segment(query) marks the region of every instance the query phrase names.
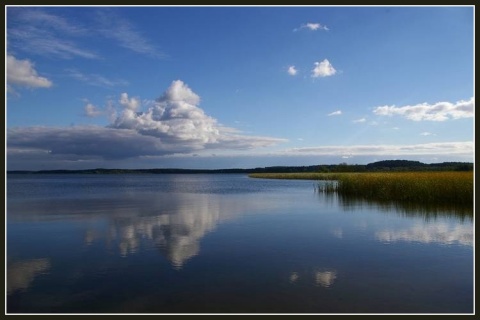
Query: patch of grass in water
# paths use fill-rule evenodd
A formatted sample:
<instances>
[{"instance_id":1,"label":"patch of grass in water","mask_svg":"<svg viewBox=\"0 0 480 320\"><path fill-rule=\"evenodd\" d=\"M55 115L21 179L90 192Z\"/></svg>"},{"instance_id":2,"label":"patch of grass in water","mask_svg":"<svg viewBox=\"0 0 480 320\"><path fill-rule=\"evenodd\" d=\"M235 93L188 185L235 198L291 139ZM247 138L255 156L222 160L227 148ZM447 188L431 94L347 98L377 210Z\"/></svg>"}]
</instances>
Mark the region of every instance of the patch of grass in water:
<instances>
[{"instance_id":1,"label":"patch of grass in water","mask_svg":"<svg viewBox=\"0 0 480 320\"><path fill-rule=\"evenodd\" d=\"M321 182L316 189L319 192L336 192L343 196L352 196L365 199L388 201L400 201L429 204L451 204L473 206L473 193L474 185L473 172L442 171L438 172L391 172L357 173L289 173L251 174L250 177L258 178L324 180L332 182L330 183Z\"/></svg>"}]
</instances>

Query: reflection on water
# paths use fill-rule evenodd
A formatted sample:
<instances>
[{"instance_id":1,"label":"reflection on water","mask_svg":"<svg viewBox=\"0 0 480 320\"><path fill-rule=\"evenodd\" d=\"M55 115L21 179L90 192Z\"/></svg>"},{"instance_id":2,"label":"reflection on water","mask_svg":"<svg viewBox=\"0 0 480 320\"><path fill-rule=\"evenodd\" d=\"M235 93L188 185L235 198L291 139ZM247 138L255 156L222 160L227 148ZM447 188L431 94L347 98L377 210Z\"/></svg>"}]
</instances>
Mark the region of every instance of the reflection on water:
<instances>
[{"instance_id":1,"label":"reflection on water","mask_svg":"<svg viewBox=\"0 0 480 320\"><path fill-rule=\"evenodd\" d=\"M335 237L340 239L343 238L343 230L340 228L334 228L331 232Z\"/></svg>"},{"instance_id":2,"label":"reflection on water","mask_svg":"<svg viewBox=\"0 0 480 320\"><path fill-rule=\"evenodd\" d=\"M10 294L18 290L26 290L31 284L38 275L45 274L50 268L50 261L47 259L33 259L29 260L21 261L11 263L7 267L7 293Z\"/></svg>"},{"instance_id":3,"label":"reflection on water","mask_svg":"<svg viewBox=\"0 0 480 320\"><path fill-rule=\"evenodd\" d=\"M175 268L181 268L186 261L199 253L199 240L213 230L221 219L226 219L232 212L227 212L221 218L222 209L226 209L226 205L217 199L200 194L175 194L175 207L170 207L166 210L163 210L166 198L159 202L157 197L148 198L146 204L152 212L159 212L154 215L143 216L131 212L127 214L114 214L109 217L109 229L107 235L107 241L117 240L120 253L124 257L137 251L143 238L154 243L157 248L164 253ZM90 229L86 232L93 233ZM234 208L233 202L230 207Z\"/></svg>"},{"instance_id":4,"label":"reflection on water","mask_svg":"<svg viewBox=\"0 0 480 320\"><path fill-rule=\"evenodd\" d=\"M312 272L306 272L302 273L297 271L292 272L289 276L289 282L292 284L296 284L302 282L313 283L317 286L322 286L320 287L328 288L332 286L337 278L337 270L327 270L319 271L317 270Z\"/></svg>"},{"instance_id":5,"label":"reflection on water","mask_svg":"<svg viewBox=\"0 0 480 320\"><path fill-rule=\"evenodd\" d=\"M453 244L457 244L469 246L473 246L473 228L469 225L456 225L452 226L444 223L432 225L417 224L407 229L397 230L385 230L376 232L375 237L379 240L385 242L408 241L414 241L422 243L437 243L449 245Z\"/></svg>"},{"instance_id":6,"label":"reflection on water","mask_svg":"<svg viewBox=\"0 0 480 320\"><path fill-rule=\"evenodd\" d=\"M114 243L120 255L124 257L137 252L146 241L162 252L175 268L181 268L185 262L199 253L200 247L199 241L207 234L214 230L221 221L227 221L246 213L261 210L271 210L279 205L260 195L252 195L252 201L245 202L243 198L233 195L227 196L196 193L176 193L170 194L158 193L126 194L120 197L99 199L93 198L67 200L24 202L12 202L9 206L10 212L17 212L10 220L23 222L32 221L53 221L64 220L85 221L89 227L84 231L83 241L85 246L89 247L99 241L104 241L110 245ZM107 222L103 224L94 223L99 220Z\"/></svg>"},{"instance_id":7,"label":"reflection on water","mask_svg":"<svg viewBox=\"0 0 480 320\"><path fill-rule=\"evenodd\" d=\"M337 277L337 275L336 271L322 271L324 272L317 271L315 275L315 282L316 284L327 288L331 286L334 282Z\"/></svg>"},{"instance_id":8,"label":"reflection on water","mask_svg":"<svg viewBox=\"0 0 480 320\"><path fill-rule=\"evenodd\" d=\"M310 182L249 180L242 176L182 176L168 177L148 175L135 177L119 176L85 177L67 176L46 182L39 176L12 189L8 198L7 243L9 255L23 259L9 259L6 277L8 311L15 313L35 312L166 313L220 312L247 313L362 313L472 312L473 306L473 215L443 208L416 209L397 205L362 201L315 193ZM58 190L49 197L42 183L59 188L57 179L70 189L65 196ZM30 183L38 183L28 193Z\"/></svg>"},{"instance_id":9,"label":"reflection on water","mask_svg":"<svg viewBox=\"0 0 480 320\"><path fill-rule=\"evenodd\" d=\"M446 218L459 220L461 222L467 221L469 222L473 221L473 209L465 207L445 206L446 205L435 206L430 204L423 206L420 204L366 200L360 198L335 194L337 193L320 193L319 196L322 202L331 204L333 200L337 202L345 211L354 212L360 209L373 209L385 213L394 213L400 216L418 218L422 218L422 221L418 221L413 225L406 228L388 228L375 231L375 238L380 241L387 243L402 241L406 241L424 243L435 243L447 245L460 244L458 245L473 246L474 237L472 224L468 223L448 224L444 222L439 222L432 224L428 222L440 218ZM335 228L330 231L336 238L343 238L343 230L340 228ZM367 230L368 226L365 222L357 224L359 229Z\"/></svg>"},{"instance_id":10,"label":"reflection on water","mask_svg":"<svg viewBox=\"0 0 480 320\"><path fill-rule=\"evenodd\" d=\"M426 219L434 219L437 217L455 217L461 220L467 219L469 221L473 221L473 202L471 206L460 206L440 204L438 205L429 203L427 204L407 202L397 201L379 201L346 195L340 195L336 193L319 193L319 196L322 202L331 203L337 202L346 211L354 211L360 208L373 208L387 213L391 212L397 214L407 216L420 216Z\"/></svg>"}]
</instances>

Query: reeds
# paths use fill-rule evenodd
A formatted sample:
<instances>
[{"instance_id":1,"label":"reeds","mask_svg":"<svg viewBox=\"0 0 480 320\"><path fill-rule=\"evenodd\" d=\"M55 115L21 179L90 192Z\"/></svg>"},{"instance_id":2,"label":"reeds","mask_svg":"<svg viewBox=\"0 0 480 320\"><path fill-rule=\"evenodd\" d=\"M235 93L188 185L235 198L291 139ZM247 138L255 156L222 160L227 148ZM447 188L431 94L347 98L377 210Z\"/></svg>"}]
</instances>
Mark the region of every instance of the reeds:
<instances>
[{"instance_id":1,"label":"reeds","mask_svg":"<svg viewBox=\"0 0 480 320\"><path fill-rule=\"evenodd\" d=\"M473 207L473 172L398 172L396 173L369 173L342 175L339 182L337 190L340 194L345 195L360 196L366 199L386 200L416 202L444 204L448 203L465 205L470 203Z\"/></svg>"},{"instance_id":2,"label":"reeds","mask_svg":"<svg viewBox=\"0 0 480 320\"><path fill-rule=\"evenodd\" d=\"M323 180L316 189L320 192L337 192L343 196L351 196L374 200L389 201L400 201L421 203L450 204L473 206L473 194L474 187L473 172L442 171L440 172L397 172L365 173L310 173L262 174L255 174L250 176L257 177L283 179L301 179L324 180L331 181L327 183ZM334 179L338 183L332 183Z\"/></svg>"}]
</instances>

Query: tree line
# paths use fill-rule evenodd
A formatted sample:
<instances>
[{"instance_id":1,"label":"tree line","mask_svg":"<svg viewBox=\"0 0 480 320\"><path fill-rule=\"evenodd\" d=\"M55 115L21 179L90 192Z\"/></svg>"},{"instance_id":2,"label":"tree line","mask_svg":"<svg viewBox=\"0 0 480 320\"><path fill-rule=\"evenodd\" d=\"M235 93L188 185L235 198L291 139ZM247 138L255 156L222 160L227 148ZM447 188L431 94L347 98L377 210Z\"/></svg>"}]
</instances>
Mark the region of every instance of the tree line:
<instances>
[{"instance_id":1,"label":"tree line","mask_svg":"<svg viewBox=\"0 0 480 320\"><path fill-rule=\"evenodd\" d=\"M7 171L7 173L38 173L61 174L69 173L86 174L124 174L128 173L145 174L207 174L216 173L221 174L248 173L278 173L301 172L375 172L398 171L472 171L475 164L467 162L447 162L427 164L418 161L402 160L383 160L364 165L343 163L337 164L302 166L279 166L261 167L246 169L237 168L231 169L188 169L166 168L142 169L111 169L101 168L81 170L52 170L30 171Z\"/></svg>"}]
</instances>

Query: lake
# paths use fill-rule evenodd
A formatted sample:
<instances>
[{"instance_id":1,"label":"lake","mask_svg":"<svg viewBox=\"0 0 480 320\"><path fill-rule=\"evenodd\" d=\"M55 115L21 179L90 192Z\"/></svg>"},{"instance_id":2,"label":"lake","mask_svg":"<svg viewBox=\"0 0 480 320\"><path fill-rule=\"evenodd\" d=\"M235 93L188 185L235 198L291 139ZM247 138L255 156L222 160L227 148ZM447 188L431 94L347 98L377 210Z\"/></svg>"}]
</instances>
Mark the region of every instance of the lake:
<instances>
[{"instance_id":1,"label":"lake","mask_svg":"<svg viewBox=\"0 0 480 320\"><path fill-rule=\"evenodd\" d=\"M315 181L253 179L241 174L170 174L85 175L81 174L7 174L6 240L6 313L329 313L333 314L370 313L474 313L474 226L472 209L421 207L359 201L315 192Z\"/></svg>"}]
</instances>

